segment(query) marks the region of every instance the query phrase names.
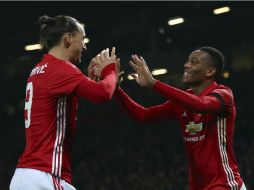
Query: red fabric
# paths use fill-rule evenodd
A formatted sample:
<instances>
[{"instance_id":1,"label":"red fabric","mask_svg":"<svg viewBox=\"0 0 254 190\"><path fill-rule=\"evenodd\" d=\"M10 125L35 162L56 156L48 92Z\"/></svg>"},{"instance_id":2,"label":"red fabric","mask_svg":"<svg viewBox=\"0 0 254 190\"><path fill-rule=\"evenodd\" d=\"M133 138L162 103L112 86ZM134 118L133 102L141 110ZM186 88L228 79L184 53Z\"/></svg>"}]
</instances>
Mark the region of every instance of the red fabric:
<instances>
[{"instance_id":1,"label":"red fabric","mask_svg":"<svg viewBox=\"0 0 254 190\"><path fill-rule=\"evenodd\" d=\"M110 64L103 70L101 76L102 80L98 82L91 80L87 77L84 77L84 78L78 86L76 90L77 95L95 103L102 103L111 99L115 88L116 83L115 70L115 64Z\"/></svg>"},{"instance_id":2,"label":"red fabric","mask_svg":"<svg viewBox=\"0 0 254 190\"><path fill-rule=\"evenodd\" d=\"M185 108L190 111L197 113L216 112L220 111L221 105L221 103L216 97L212 96L202 96L202 94L204 94L208 91L209 91L212 86L217 85L215 84L214 84L209 88L202 92L203 93L199 96L194 95L165 84L159 81L157 81L154 86L154 90L160 93L175 103Z\"/></svg>"},{"instance_id":3,"label":"red fabric","mask_svg":"<svg viewBox=\"0 0 254 190\"><path fill-rule=\"evenodd\" d=\"M236 114L233 95L231 90L228 87L214 83L209 86L198 96L194 95L191 90L183 91L157 81L153 89L170 99L163 104L146 108L141 106L128 97L129 96L120 89L115 95L125 109L135 118L140 121L148 123L164 120L170 120L174 119L180 121L184 141L189 162L189 182L190 190L205 190L218 189L239 190L243 182L240 176L233 150L233 141L234 125Z\"/></svg>"},{"instance_id":4,"label":"red fabric","mask_svg":"<svg viewBox=\"0 0 254 190\"><path fill-rule=\"evenodd\" d=\"M116 94L117 99L121 102L122 105L128 112L130 114L137 120L143 123L149 123L160 122L165 120L172 119L176 117L176 113L178 109L177 106L170 101L168 101L160 105L154 106L147 108L144 107L140 105L134 101L121 89L120 88Z\"/></svg>"},{"instance_id":5,"label":"red fabric","mask_svg":"<svg viewBox=\"0 0 254 190\"><path fill-rule=\"evenodd\" d=\"M93 81L84 75L82 73L76 66L66 61L60 60L46 53L40 63L38 63L32 71L27 81L26 100L25 113L27 125L26 132L26 145L24 153L20 156L17 167L26 168L31 168L40 170L51 173L54 177L62 178L71 184L71 148L73 136L75 131L78 97L97 103L102 103L109 100L113 94L116 81L115 64L111 64L104 68L102 72L102 80L98 82Z\"/></svg>"}]
</instances>

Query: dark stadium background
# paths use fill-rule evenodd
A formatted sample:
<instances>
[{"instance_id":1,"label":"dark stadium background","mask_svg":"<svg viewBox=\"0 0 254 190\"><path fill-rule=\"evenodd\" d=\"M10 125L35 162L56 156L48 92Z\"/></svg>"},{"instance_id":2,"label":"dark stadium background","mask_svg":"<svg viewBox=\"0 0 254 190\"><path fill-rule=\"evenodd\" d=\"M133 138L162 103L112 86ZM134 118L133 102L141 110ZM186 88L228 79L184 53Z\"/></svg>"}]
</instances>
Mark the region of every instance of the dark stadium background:
<instances>
[{"instance_id":1,"label":"dark stadium background","mask_svg":"<svg viewBox=\"0 0 254 190\"><path fill-rule=\"evenodd\" d=\"M222 82L232 88L234 92L237 111L237 118L235 127L234 146L240 172L249 190L254 189L254 131L253 108L254 80L253 76L254 56L254 2L232 2L228 1L214 2L168 2L164 1L156 2L119 2L115 1L107 2L103 1L99 2L44 2L0 2L0 40L1 72L0 76L1 90L0 106L1 122L0 142L1 146L0 161L0 190L7 190L19 156L22 152L25 144L23 113L26 79L34 65L40 60L41 51L25 51L23 46L38 42L39 31L35 23L38 17L42 15L55 16L60 14L71 15L86 24L86 33L90 40L87 51L79 68L85 72L91 58L104 48L116 46L118 55L121 59L122 67L126 74L131 72L128 62L131 53L137 53L145 58L151 69L160 68L167 68L169 72L165 75L156 76L156 78L180 88L184 88L181 84L183 65L187 55L196 48L206 45L213 46L219 49L224 53L226 60L226 69L230 74L230 78L224 78ZM172 122L154 124L147 126L138 123L128 116L115 101L98 106L81 100L79 105L77 131L73 151L73 168L74 186L79 190L176 190L183 190L188 189L187 165L179 124ZM121 85L136 101L146 106L162 103L165 99L155 93L140 87L133 81L125 79ZM183 24L172 26L167 25L168 18L182 16L186 19ZM212 10L226 5L232 9L229 13L218 15L213 15Z\"/></svg>"}]
</instances>

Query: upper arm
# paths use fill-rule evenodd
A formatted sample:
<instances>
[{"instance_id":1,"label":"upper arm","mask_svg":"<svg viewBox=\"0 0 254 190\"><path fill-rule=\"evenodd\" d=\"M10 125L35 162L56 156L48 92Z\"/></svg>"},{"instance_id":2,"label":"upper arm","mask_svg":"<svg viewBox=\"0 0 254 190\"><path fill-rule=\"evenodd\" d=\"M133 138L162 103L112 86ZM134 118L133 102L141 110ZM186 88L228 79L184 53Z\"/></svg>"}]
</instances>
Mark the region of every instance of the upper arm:
<instances>
[{"instance_id":1,"label":"upper arm","mask_svg":"<svg viewBox=\"0 0 254 190\"><path fill-rule=\"evenodd\" d=\"M231 90L223 89L217 89L215 90L211 93L209 95L217 98L220 103L221 107L220 111L228 111L232 110L232 108L234 105L234 99L233 94Z\"/></svg>"},{"instance_id":2,"label":"upper arm","mask_svg":"<svg viewBox=\"0 0 254 190\"><path fill-rule=\"evenodd\" d=\"M64 64L60 66L62 67L55 67L53 71L47 76L48 86L49 93L52 95L58 96L59 95L68 95L74 93L74 92L76 88L80 83L81 81L85 79L85 77L81 71L76 67L69 64Z\"/></svg>"}]
</instances>

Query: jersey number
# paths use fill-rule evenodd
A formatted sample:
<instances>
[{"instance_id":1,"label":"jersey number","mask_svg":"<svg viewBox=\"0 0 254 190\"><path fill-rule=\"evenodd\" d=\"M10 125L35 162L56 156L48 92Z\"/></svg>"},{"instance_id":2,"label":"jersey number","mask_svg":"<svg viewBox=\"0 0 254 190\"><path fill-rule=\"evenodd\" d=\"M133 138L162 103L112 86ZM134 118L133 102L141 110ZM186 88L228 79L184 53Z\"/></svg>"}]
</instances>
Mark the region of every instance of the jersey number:
<instances>
[{"instance_id":1,"label":"jersey number","mask_svg":"<svg viewBox=\"0 0 254 190\"><path fill-rule=\"evenodd\" d=\"M28 128L30 127L31 121L31 110L32 106L33 90L33 86L32 82L30 82L27 84L26 91L25 107L24 113L25 117L25 127Z\"/></svg>"}]
</instances>

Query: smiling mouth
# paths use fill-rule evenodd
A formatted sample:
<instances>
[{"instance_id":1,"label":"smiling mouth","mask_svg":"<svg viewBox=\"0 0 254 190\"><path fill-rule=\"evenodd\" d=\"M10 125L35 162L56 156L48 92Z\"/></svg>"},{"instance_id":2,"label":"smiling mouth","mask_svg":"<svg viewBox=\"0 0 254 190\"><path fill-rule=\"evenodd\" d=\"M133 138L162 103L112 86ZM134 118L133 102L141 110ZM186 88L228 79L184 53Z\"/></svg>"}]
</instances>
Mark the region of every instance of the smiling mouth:
<instances>
[{"instance_id":1,"label":"smiling mouth","mask_svg":"<svg viewBox=\"0 0 254 190\"><path fill-rule=\"evenodd\" d=\"M183 77L187 77L191 74L190 73L185 71L183 75Z\"/></svg>"}]
</instances>

